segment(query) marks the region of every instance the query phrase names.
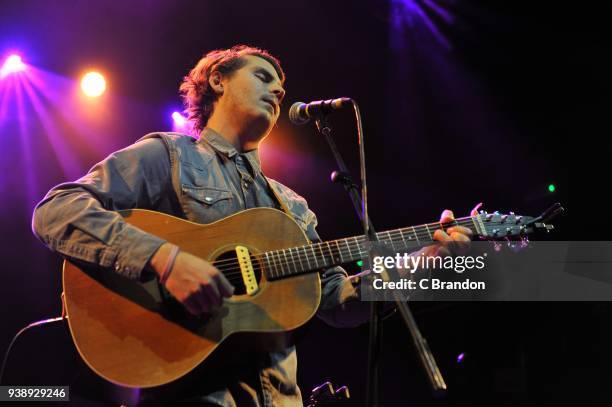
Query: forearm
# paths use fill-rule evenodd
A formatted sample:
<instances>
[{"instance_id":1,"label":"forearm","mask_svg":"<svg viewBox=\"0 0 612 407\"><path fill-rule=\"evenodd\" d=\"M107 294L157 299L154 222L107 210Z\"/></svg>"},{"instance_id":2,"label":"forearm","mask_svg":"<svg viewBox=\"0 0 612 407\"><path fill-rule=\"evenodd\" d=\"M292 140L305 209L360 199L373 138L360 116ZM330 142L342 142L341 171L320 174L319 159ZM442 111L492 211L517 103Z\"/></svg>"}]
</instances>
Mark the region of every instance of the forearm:
<instances>
[{"instance_id":1,"label":"forearm","mask_svg":"<svg viewBox=\"0 0 612 407\"><path fill-rule=\"evenodd\" d=\"M140 279L142 271L147 263L164 241L127 223L119 213L104 209L100 203L91 193L80 187L72 187L68 184L51 191L47 196L35 209L33 220L33 230L40 240L52 250L70 258L104 268L111 268L130 279Z\"/></svg>"},{"instance_id":2,"label":"forearm","mask_svg":"<svg viewBox=\"0 0 612 407\"><path fill-rule=\"evenodd\" d=\"M143 208L154 208L172 193L169 156L161 140L144 140L111 155L92 169L87 175L76 181L59 185L52 189L36 207L32 223L34 233L51 249L70 258L104 268L111 268L130 279L140 279L142 270L164 241L129 224L117 211L122 209Z\"/></svg>"}]
</instances>

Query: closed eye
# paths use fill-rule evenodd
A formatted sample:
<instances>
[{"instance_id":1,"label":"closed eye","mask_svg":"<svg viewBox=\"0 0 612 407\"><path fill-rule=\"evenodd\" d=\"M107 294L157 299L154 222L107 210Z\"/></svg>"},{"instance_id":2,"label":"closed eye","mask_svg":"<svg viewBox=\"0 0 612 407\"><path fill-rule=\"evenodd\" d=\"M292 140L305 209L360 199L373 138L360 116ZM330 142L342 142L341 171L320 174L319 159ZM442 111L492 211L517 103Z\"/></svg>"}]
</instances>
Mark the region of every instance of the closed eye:
<instances>
[{"instance_id":1,"label":"closed eye","mask_svg":"<svg viewBox=\"0 0 612 407\"><path fill-rule=\"evenodd\" d=\"M267 72L263 70L260 70L256 71L256 76L261 80L266 83L268 83L272 81L273 79L272 75L271 75Z\"/></svg>"}]
</instances>

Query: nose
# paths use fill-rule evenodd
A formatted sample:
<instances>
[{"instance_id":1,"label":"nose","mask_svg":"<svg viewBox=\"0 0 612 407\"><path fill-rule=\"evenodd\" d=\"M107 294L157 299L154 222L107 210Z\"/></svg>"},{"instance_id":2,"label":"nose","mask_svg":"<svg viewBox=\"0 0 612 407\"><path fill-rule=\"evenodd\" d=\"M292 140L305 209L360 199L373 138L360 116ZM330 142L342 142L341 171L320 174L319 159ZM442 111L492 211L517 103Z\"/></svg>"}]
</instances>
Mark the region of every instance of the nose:
<instances>
[{"instance_id":1,"label":"nose","mask_svg":"<svg viewBox=\"0 0 612 407\"><path fill-rule=\"evenodd\" d=\"M285 95L285 91L283 87L279 84L280 85L275 85L272 90L272 92L276 97L279 104L281 104L283 100Z\"/></svg>"}]
</instances>

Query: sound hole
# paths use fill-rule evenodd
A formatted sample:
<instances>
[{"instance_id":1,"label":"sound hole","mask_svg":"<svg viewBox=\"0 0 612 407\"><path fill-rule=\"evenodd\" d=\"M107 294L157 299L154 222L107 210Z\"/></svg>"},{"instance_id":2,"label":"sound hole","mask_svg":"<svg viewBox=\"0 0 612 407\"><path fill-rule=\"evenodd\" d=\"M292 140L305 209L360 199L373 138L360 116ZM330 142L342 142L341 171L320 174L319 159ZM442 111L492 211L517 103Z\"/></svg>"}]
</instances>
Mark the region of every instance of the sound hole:
<instances>
[{"instance_id":1,"label":"sound hole","mask_svg":"<svg viewBox=\"0 0 612 407\"><path fill-rule=\"evenodd\" d=\"M231 251L225 252L218 256L213 263L214 266L218 268L235 288L234 295L241 295L246 294L246 287L243 281L239 263L235 251ZM251 254L250 258L254 269L256 280L259 285L261 282L261 265Z\"/></svg>"}]
</instances>

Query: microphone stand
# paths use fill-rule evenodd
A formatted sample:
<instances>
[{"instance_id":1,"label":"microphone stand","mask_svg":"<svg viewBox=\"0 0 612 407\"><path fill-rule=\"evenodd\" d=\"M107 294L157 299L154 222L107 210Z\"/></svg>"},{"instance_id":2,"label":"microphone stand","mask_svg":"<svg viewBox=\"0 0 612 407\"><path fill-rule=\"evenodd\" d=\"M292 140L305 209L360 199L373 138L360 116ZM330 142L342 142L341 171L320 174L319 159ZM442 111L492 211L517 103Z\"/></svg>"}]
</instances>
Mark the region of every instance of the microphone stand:
<instances>
[{"instance_id":1,"label":"microphone stand","mask_svg":"<svg viewBox=\"0 0 612 407\"><path fill-rule=\"evenodd\" d=\"M375 250L380 247L376 233L368 214L367 205L367 190L365 168L365 161L364 140L360 112L357 103L351 99L357 121L360 152L360 168L362 184L362 200L359 194L358 188L351 178L344 161L331 135L332 130L325 112L317 116L316 123L317 130L326 138L340 171L333 171L331 178L333 182L342 184L349 196L359 219L362 223L368 248L368 253L371 262ZM410 333L418 355L434 394L439 397L445 394L447 386L425 339L421 334L411 311L399 294L394 292L394 299L397 307ZM369 347L368 356L368 374L366 392L366 407L379 407L379 374L382 328L382 319L383 305L381 301L372 301L370 311Z\"/></svg>"}]
</instances>

